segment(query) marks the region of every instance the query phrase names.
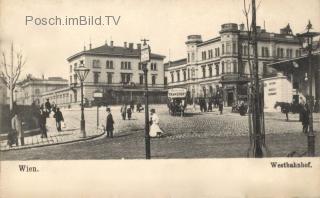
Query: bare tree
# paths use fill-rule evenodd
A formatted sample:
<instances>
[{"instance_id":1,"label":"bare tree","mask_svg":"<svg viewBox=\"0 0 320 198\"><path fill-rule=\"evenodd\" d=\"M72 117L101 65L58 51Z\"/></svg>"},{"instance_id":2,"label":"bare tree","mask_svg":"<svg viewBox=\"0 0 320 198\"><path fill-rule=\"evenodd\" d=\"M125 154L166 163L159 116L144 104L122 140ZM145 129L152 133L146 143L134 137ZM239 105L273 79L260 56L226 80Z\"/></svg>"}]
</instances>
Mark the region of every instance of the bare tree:
<instances>
[{"instance_id":1,"label":"bare tree","mask_svg":"<svg viewBox=\"0 0 320 198\"><path fill-rule=\"evenodd\" d=\"M2 75L2 80L9 90L10 96L10 110L11 112L13 108L14 96L13 98L14 92L14 90L16 86L17 80L18 80L21 73L22 69L26 62L26 60L22 54L22 52L15 52L13 42L11 44L10 57L11 59L10 64L8 60L7 59L5 51L1 53L0 74L1 77Z\"/></svg>"}]
</instances>

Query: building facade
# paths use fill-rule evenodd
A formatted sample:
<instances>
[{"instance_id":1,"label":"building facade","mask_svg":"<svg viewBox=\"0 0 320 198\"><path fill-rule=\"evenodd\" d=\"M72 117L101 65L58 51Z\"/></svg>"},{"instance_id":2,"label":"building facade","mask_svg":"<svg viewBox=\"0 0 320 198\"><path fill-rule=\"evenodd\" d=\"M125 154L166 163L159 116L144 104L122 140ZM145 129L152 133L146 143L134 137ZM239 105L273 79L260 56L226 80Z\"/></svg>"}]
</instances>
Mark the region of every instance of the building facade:
<instances>
[{"instance_id":1,"label":"building facade","mask_svg":"<svg viewBox=\"0 0 320 198\"><path fill-rule=\"evenodd\" d=\"M124 46L115 46L113 40L109 44L105 43L105 44L96 48L91 48L91 43L88 50L84 49L84 50L69 57L67 60L69 64L69 85L71 89L69 101L71 103L80 102L80 82L74 70L82 64L91 70L84 82L84 100L90 103L94 101L94 92L103 92L103 101L109 104L118 104L127 103L134 101L135 103L144 101L144 74L142 66L140 63L140 51L141 45L138 43L136 49L132 43L124 42ZM152 53L151 54L151 61L147 64L148 72L149 102L153 103L162 103L166 101L166 93L164 83L164 69L163 62L164 56Z\"/></svg>"},{"instance_id":2,"label":"building facade","mask_svg":"<svg viewBox=\"0 0 320 198\"><path fill-rule=\"evenodd\" d=\"M186 58L181 60L171 61L165 64L165 77L167 80L168 88L181 87L187 89L190 97L195 101L200 98L213 98L220 94L223 99L225 106L231 106L241 101L247 101L248 86L250 71L249 63L253 57L253 49L248 43L248 33L244 28L243 24L238 25L233 23L222 24L218 37L203 41L201 35L191 35L187 37L186 46ZM259 73L261 78L277 76L277 71L273 68L269 67L268 64L278 61L301 56L299 40L292 33L290 26L286 27L281 29L279 33L271 33L259 27L257 28L258 34L258 49Z\"/></svg>"},{"instance_id":3,"label":"building facade","mask_svg":"<svg viewBox=\"0 0 320 198\"><path fill-rule=\"evenodd\" d=\"M60 77L38 78L32 77L30 74L27 78L19 82L15 90L14 96L16 99L17 104L26 105L30 105L34 102L36 104L40 104L44 102L45 102L46 98L43 97L44 93L52 91L57 90L68 87L68 82L67 80ZM52 99L54 98L49 98Z\"/></svg>"}]
</instances>

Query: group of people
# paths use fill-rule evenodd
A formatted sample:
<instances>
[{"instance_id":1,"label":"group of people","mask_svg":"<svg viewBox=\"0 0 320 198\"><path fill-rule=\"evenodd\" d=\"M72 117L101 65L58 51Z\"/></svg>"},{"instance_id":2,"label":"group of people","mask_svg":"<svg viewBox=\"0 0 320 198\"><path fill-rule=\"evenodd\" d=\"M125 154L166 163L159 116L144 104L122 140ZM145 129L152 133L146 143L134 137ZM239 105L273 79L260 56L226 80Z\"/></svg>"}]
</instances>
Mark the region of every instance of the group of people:
<instances>
[{"instance_id":1,"label":"group of people","mask_svg":"<svg viewBox=\"0 0 320 198\"><path fill-rule=\"evenodd\" d=\"M61 122L63 122L64 118L61 111L60 112L60 108L56 106L56 104L51 105L49 99L45 102L45 104L40 104L40 108L36 107L35 103L32 103L31 107L32 111L31 115L30 115L34 121L35 125L35 127L39 127L40 129L41 134L41 138L47 138L47 129L46 124L51 112L54 112L53 118L55 119L56 123L56 127L58 132L61 132L62 130ZM19 140L21 145L24 145L24 134L22 124L22 117L21 113L16 104L14 104L13 117L12 115L11 124L12 132L8 133L8 140L7 144L11 147L14 144L18 146L19 144Z\"/></svg>"},{"instance_id":2,"label":"group of people","mask_svg":"<svg viewBox=\"0 0 320 198\"><path fill-rule=\"evenodd\" d=\"M150 119L149 136L152 137L162 137L163 135L164 134L159 125L159 118L155 111L155 109L151 109L150 112ZM107 114L106 119L106 124L105 129L108 138L113 138L114 126L115 123L113 117L111 113L111 110L108 106L106 109ZM126 107L128 106L124 105L121 108L121 115L123 120L125 120L125 113L123 112L127 112L128 109L131 109L131 107ZM128 119L130 119L131 117L129 118L129 113L128 115Z\"/></svg>"},{"instance_id":3,"label":"group of people","mask_svg":"<svg viewBox=\"0 0 320 198\"><path fill-rule=\"evenodd\" d=\"M223 102L218 99L214 99L207 101L204 99L199 99L199 104L201 113L202 112L211 112L213 111L213 107L218 107L221 115L223 112Z\"/></svg>"}]
</instances>

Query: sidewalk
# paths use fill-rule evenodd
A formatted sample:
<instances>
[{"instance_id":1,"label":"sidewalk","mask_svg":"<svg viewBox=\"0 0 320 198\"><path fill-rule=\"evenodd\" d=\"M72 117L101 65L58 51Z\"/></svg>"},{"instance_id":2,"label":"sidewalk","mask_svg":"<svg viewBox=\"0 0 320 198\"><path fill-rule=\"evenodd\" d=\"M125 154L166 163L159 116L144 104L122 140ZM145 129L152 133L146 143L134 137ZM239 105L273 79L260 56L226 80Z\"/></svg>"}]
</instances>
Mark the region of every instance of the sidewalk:
<instances>
[{"instance_id":1,"label":"sidewalk","mask_svg":"<svg viewBox=\"0 0 320 198\"><path fill-rule=\"evenodd\" d=\"M4 140L0 141L0 151L16 150L19 149L29 148L60 144L86 140L95 138L96 137L103 135L104 133L103 129L99 128L100 129L86 127L86 138L83 138L79 128L74 127L79 125L81 123L68 123L65 129L64 127L61 132L58 132L56 128L55 127L55 123L54 119L49 118L47 121L47 128L48 130L47 134L48 138L41 138L41 134L37 135L29 136L24 138L24 146L20 146L20 139L19 142L19 146L16 146L15 144L10 147L7 144L7 140Z\"/></svg>"}]
</instances>

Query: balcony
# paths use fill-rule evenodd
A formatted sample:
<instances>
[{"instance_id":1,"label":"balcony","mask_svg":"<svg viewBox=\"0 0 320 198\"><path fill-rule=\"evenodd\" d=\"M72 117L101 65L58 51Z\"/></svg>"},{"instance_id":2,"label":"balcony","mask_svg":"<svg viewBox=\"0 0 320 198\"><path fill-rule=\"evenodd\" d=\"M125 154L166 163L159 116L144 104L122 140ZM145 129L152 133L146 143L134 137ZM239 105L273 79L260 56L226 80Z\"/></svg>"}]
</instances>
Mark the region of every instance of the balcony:
<instances>
[{"instance_id":1,"label":"balcony","mask_svg":"<svg viewBox=\"0 0 320 198\"><path fill-rule=\"evenodd\" d=\"M249 78L250 77L246 74L230 73L225 73L227 74L223 74L222 73L220 82L223 83L246 83L250 81Z\"/></svg>"}]
</instances>

